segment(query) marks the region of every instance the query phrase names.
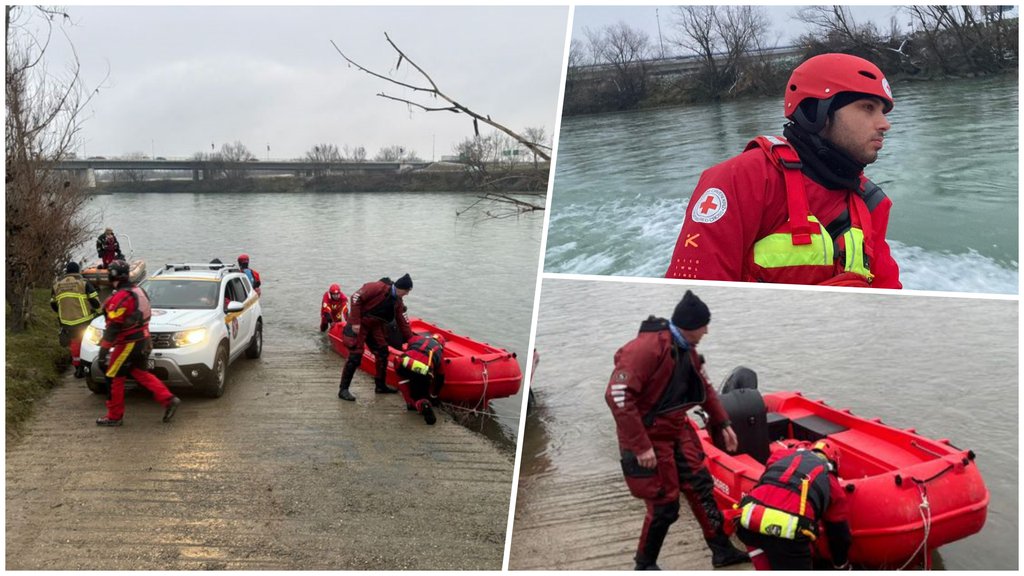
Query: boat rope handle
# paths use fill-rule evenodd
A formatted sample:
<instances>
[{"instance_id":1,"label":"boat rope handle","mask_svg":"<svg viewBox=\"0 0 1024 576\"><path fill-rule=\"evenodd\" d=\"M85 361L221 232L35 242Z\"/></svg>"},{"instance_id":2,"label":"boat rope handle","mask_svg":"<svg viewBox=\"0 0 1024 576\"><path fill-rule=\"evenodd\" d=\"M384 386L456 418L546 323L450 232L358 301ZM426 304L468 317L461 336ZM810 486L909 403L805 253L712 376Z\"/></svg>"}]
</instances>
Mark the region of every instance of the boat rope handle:
<instances>
[{"instance_id":1,"label":"boat rope handle","mask_svg":"<svg viewBox=\"0 0 1024 576\"><path fill-rule=\"evenodd\" d=\"M927 448L916 441L912 440L910 443L913 447L917 448L933 456L941 458L943 454L938 453Z\"/></svg>"},{"instance_id":2,"label":"boat rope handle","mask_svg":"<svg viewBox=\"0 0 1024 576\"><path fill-rule=\"evenodd\" d=\"M919 552L923 552L923 561L926 568L929 566L927 543L929 538L932 519L931 508L927 496L927 489L924 481L913 479L921 497L921 503L919 506L919 511L921 515L923 528L923 537L922 541L904 564L898 570L903 570L918 556Z\"/></svg>"}]
</instances>

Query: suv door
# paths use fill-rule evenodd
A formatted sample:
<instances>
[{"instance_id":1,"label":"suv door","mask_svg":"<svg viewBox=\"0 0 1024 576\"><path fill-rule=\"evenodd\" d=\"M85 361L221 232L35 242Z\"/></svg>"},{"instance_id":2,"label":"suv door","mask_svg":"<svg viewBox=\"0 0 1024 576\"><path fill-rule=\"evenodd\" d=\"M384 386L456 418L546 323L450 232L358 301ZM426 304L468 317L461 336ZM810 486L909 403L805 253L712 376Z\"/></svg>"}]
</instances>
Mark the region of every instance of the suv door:
<instances>
[{"instance_id":1,"label":"suv door","mask_svg":"<svg viewBox=\"0 0 1024 576\"><path fill-rule=\"evenodd\" d=\"M227 314L225 320L230 336L230 353L232 357L246 348L250 342L254 328L253 309L250 307L240 312ZM225 292L227 300L245 303L249 295L240 277L234 277L228 280Z\"/></svg>"}]
</instances>

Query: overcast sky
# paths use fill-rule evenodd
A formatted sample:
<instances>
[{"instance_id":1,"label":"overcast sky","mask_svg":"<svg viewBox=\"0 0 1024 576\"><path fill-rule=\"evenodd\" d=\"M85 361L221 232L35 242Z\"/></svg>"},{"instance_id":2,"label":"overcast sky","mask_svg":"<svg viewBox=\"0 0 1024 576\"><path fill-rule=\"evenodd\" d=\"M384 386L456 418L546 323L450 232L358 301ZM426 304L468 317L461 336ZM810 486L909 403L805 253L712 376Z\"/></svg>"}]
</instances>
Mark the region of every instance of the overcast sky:
<instances>
[{"instance_id":1,"label":"overcast sky","mask_svg":"<svg viewBox=\"0 0 1024 576\"><path fill-rule=\"evenodd\" d=\"M550 136L554 132L568 14L567 7L201 7L103 7L71 6L67 9L75 24L67 29L82 64L85 81L90 87L103 82L88 111L80 154L112 156L136 152L167 157L185 157L239 140L259 158L282 158L296 158L318 143L366 147L370 158L385 145L403 145L427 160L451 153L455 144L472 134L471 118L450 113L410 111L407 106L375 96L380 90L399 97L410 94L348 66L330 44L331 39L351 58L372 69L409 83L421 83L420 77L407 64L392 72L398 56L385 41L385 32L455 100L515 130L542 125ZM51 70L60 68L68 53L55 48L49 52Z\"/></svg>"}]
</instances>

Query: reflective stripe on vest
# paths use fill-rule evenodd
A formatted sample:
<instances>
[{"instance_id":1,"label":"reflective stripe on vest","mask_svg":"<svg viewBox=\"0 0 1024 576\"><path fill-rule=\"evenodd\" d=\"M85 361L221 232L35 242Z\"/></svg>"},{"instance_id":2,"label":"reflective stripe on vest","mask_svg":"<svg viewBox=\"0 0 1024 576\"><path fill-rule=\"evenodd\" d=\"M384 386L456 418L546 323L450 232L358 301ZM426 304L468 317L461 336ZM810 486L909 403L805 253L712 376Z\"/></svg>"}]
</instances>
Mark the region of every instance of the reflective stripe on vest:
<instances>
[{"instance_id":1,"label":"reflective stripe on vest","mask_svg":"<svg viewBox=\"0 0 1024 576\"><path fill-rule=\"evenodd\" d=\"M759 136L747 145L746 150L759 147L783 173L787 193L788 221L771 234L757 241L753 248L753 260L756 265L767 270L797 267L819 267L824 280L835 275L836 259L842 257L841 266L845 272L853 272L871 280L870 263L871 248L867 241L870 236L870 209L860 195L873 200L876 206L884 195L879 188L866 180L864 192L849 195L848 208L852 226L834 240L817 218L809 213L800 161L796 152L785 139L772 136Z\"/></svg>"},{"instance_id":2,"label":"reflective stripe on vest","mask_svg":"<svg viewBox=\"0 0 1024 576\"><path fill-rule=\"evenodd\" d=\"M402 366L418 374L427 375L431 372L435 362L436 354L441 349L441 345L434 339L421 336L414 336L409 342L401 360Z\"/></svg>"},{"instance_id":3,"label":"reflective stripe on vest","mask_svg":"<svg viewBox=\"0 0 1024 576\"><path fill-rule=\"evenodd\" d=\"M58 313L61 324L68 326L75 326L89 321L95 317L89 304L89 296L98 297L98 294L86 294L87 286L86 281L79 275L69 274L57 281L53 286L56 301L58 306Z\"/></svg>"}]
</instances>

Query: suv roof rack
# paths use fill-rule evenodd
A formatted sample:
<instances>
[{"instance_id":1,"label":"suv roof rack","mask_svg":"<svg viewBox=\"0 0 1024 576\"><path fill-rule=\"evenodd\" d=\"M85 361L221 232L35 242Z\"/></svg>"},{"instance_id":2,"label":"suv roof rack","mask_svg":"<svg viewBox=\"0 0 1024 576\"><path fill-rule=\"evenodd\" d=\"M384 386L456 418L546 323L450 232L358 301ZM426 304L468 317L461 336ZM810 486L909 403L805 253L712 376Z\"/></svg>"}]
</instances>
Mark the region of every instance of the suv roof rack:
<instances>
[{"instance_id":1,"label":"suv roof rack","mask_svg":"<svg viewBox=\"0 0 1024 576\"><path fill-rule=\"evenodd\" d=\"M165 272L172 271L187 271L191 270L204 271L218 271L220 276L233 272L241 272L236 264L212 263L168 263L161 269L157 271L155 275L159 275Z\"/></svg>"}]
</instances>

